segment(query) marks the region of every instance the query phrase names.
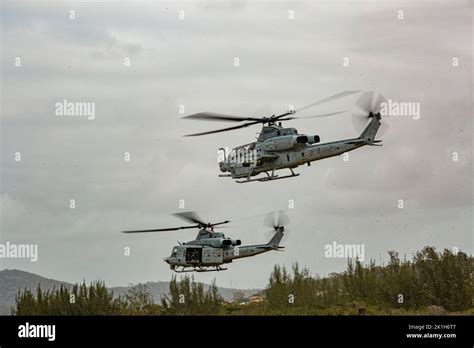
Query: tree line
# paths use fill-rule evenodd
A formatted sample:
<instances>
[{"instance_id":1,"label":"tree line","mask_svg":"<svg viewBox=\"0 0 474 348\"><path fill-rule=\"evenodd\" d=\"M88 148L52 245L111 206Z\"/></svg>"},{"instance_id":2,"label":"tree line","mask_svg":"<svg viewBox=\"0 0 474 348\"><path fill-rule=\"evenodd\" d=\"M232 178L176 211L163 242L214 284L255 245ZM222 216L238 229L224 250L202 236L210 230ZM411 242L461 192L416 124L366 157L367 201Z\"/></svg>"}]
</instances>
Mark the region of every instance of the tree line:
<instances>
[{"instance_id":1,"label":"tree line","mask_svg":"<svg viewBox=\"0 0 474 348\"><path fill-rule=\"evenodd\" d=\"M85 282L81 284L76 284L70 288L62 285L57 289L43 291L39 285L34 293L28 289L19 290L16 299L16 304L12 311L12 315L153 315L203 315L217 314L223 300L214 281L206 292L202 283L195 282L193 277L186 276L179 281L174 275L169 286L169 294L161 300L161 305L155 304L154 299L148 291L146 285L140 284L131 287L124 295L115 297L112 291L108 290L103 281L96 281L87 286Z\"/></svg>"},{"instance_id":2,"label":"tree line","mask_svg":"<svg viewBox=\"0 0 474 348\"><path fill-rule=\"evenodd\" d=\"M186 276L179 278L173 276L169 285L169 294L162 298L160 304L156 303L145 286L141 284L131 287L126 294L116 297L100 280L89 285L81 284L44 291L40 286L33 292L28 289L20 290L16 297L16 304L12 311L13 315L227 315L231 314L254 315L286 315L371 314L426 313L427 308L434 307L450 312L467 312L473 314L474 287L472 282L473 258L462 252L455 253L447 249L439 253L432 247L426 247L409 260L401 260L396 252L390 251L388 265L376 265L374 261L364 264L357 260L349 260L345 271L341 273L333 273L326 277L312 276L307 268L301 269L296 262L289 271L284 267L276 265L271 274L267 285L260 295L262 302L241 304L224 302L214 281L206 292L202 283L196 282L193 277Z\"/></svg>"},{"instance_id":3,"label":"tree line","mask_svg":"<svg viewBox=\"0 0 474 348\"><path fill-rule=\"evenodd\" d=\"M401 260L396 252L390 251L388 265L376 265L373 260L364 266L360 261L349 261L345 271L325 278L312 277L307 269L300 270L297 264L293 265L291 274L285 267L275 266L265 292L268 305L268 313L284 314L289 313L325 313L328 308L335 314L345 314L348 310L352 314L364 314L368 308L375 312L383 312L389 309L395 314L397 309L416 311L431 306L435 306L451 312L472 310L473 305L474 289L472 281L473 258L462 252L455 253L447 249L439 253L432 247L426 247L417 253L412 260Z\"/></svg>"}]
</instances>

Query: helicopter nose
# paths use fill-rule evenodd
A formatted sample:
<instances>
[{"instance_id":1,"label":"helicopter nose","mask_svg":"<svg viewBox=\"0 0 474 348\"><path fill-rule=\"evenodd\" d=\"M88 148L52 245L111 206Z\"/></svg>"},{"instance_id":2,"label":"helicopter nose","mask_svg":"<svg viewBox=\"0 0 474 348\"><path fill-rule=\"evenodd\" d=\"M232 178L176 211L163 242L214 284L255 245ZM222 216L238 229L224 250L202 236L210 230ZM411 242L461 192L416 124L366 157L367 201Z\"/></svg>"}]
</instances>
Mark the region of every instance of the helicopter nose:
<instances>
[{"instance_id":1,"label":"helicopter nose","mask_svg":"<svg viewBox=\"0 0 474 348\"><path fill-rule=\"evenodd\" d=\"M169 264L170 262L169 261L169 257L165 258L164 257L164 261Z\"/></svg>"}]
</instances>

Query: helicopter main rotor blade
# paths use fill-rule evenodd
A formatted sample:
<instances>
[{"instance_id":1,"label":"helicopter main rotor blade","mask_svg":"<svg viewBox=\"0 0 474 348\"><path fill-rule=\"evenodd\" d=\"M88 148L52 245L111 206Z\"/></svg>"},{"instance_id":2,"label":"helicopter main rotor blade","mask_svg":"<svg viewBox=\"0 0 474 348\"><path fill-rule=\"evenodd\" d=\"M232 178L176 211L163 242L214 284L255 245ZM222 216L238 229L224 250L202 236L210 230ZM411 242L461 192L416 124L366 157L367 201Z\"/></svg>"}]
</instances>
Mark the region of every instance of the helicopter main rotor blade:
<instances>
[{"instance_id":1,"label":"helicopter main rotor blade","mask_svg":"<svg viewBox=\"0 0 474 348\"><path fill-rule=\"evenodd\" d=\"M198 228L201 226L199 225L195 225L191 226L188 226L172 228L155 229L143 230L138 230L122 231L122 233L128 233L126 234L133 233L140 233L155 232L159 232L172 231L184 229L191 229Z\"/></svg>"},{"instance_id":2,"label":"helicopter main rotor blade","mask_svg":"<svg viewBox=\"0 0 474 348\"><path fill-rule=\"evenodd\" d=\"M288 111L284 113L276 116L274 115L269 118L273 121L282 120L283 117L294 114L297 111ZM265 121L269 121L267 120L269 119L265 120Z\"/></svg>"},{"instance_id":3,"label":"helicopter main rotor blade","mask_svg":"<svg viewBox=\"0 0 474 348\"><path fill-rule=\"evenodd\" d=\"M198 216L196 212L191 211L189 212L184 212L172 214L180 218L189 222L199 224L197 225L203 227L210 226L215 226L229 223L230 221L227 220L222 222L214 223L206 223Z\"/></svg>"},{"instance_id":4,"label":"helicopter main rotor blade","mask_svg":"<svg viewBox=\"0 0 474 348\"><path fill-rule=\"evenodd\" d=\"M136 233L157 232L172 231L184 229L188 229L201 228L209 226L209 227L226 224L231 222L227 220L222 222L214 223L206 223L202 221L199 217L196 212L191 211L187 212L184 212L172 214L188 222L196 224L195 225L178 227L169 228L155 229L140 230L122 231L122 233Z\"/></svg>"},{"instance_id":5,"label":"helicopter main rotor blade","mask_svg":"<svg viewBox=\"0 0 474 348\"><path fill-rule=\"evenodd\" d=\"M210 112L202 112L183 117L183 118L190 119L202 120L223 121L231 121L235 122L250 121L261 121L261 118L249 117L238 116L228 115L218 113Z\"/></svg>"},{"instance_id":6,"label":"helicopter main rotor blade","mask_svg":"<svg viewBox=\"0 0 474 348\"><path fill-rule=\"evenodd\" d=\"M323 117L327 117L344 113L345 113L351 110L342 110L344 111L333 112L331 113L321 114L310 116L306 116L300 117L296 116L283 119L281 120L303 119L318 118Z\"/></svg>"},{"instance_id":7,"label":"helicopter main rotor blade","mask_svg":"<svg viewBox=\"0 0 474 348\"><path fill-rule=\"evenodd\" d=\"M229 223L230 221L227 220L222 222L217 223L213 223L209 225L211 226L215 226Z\"/></svg>"},{"instance_id":8,"label":"helicopter main rotor blade","mask_svg":"<svg viewBox=\"0 0 474 348\"><path fill-rule=\"evenodd\" d=\"M256 121L236 126L225 128L215 130L204 132L191 134L185 135L186 137L197 136L222 132L238 129L248 127L248 126L260 123L262 123L262 120L258 120L260 121Z\"/></svg>"},{"instance_id":9,"label":"helicopter main rotor blade","mask_svg":"<svg viewBox=\"0 0 474 348\"><path fill-rule=\"evenodd\" d=\"M360 92L361 91L355 90L351 90L349 91L345 91L338 93L334 95L302 107L295 110L295 112L298 112L315 106L332 101L341 98Z\"/></svg>"},{"instance_id":10,"label":"helicopter main rotor blade","mask_svg":"<svg viewBox=\"0 0 474 348\"><path fill-rule=\"evenodd\" d=\"M172 214L175 216L191 223L195 223L202 226L207 225L207 223L204 223L199 217L196 212L192 211L188 211L190 212L183 212Z\"/></svg>"},{"instance_id":11,"label":"helicopter main rotor blade","mask_svg":"<svg viewBox=\"0 0 474 348\"><path fill-rule=\"evenodd\" d=\"M257 118L255 117L248 117L228 115L210 112L202 112L183 117L188 119L205 120L226 121L237 122L248 121L246 123L231 127L224 128L203 132L184 135L187 137L199 136L229 131L238 129L261 123L264 124L268 123L271 124L279 120L284 121L299 118L310 118L325 117L339 114L347 111L342 111L318 115L303 117L298 117L290 116L297 112L328 102L354 94L360 91L350 90L341 92L303 107L296 110L288 111L282 114L275 116Z\"/></svg>"}]
</instances>

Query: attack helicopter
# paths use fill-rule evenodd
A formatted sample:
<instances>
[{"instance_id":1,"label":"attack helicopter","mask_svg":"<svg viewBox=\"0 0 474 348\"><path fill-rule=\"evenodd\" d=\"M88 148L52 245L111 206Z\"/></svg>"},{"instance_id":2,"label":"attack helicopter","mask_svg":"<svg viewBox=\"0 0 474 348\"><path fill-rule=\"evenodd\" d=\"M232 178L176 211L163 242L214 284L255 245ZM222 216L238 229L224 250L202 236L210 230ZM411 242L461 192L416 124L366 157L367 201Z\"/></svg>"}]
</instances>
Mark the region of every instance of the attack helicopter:
<instances>
[{"instance_id":1,"label":"attack helicopter","mask_svg":"<svg viewBox=\"0 0 474 348\"><path fill-rule=\"evenodd\" d=\"M295 117L295 113L360 92L361 91L344 91L295 110L293 109L279 115L273 115L269 117L248 117L236 116L207 112L196 113L182 118L196 120L237 122L242 124L235 126L186 135L192 137L234 130L262 123L262 128L256 141L236 147L227 154L225 148L220 148L221 156L219 163L220 171L228 174L220 174L219 177L232 177L238 183L247 183L257 181L262 182L299 176L293 169L304 164L310 166L311 162L343 154L364 146L381 146L381 140L375 140L378 129L382 133L388 128L388 124L381 119L381 109L386 100L383 96L375 92L367 92L361 95L356 102L352 117L354 127L360 133L360 137L324 143L320 143L319 135L299 134L295 128L282 126L282 121L333 116L347 112L348 110L303 117ZM290 175L278 176L275 172L282 169L290 169Z\"/></svg>"},{"instance_id":2,"label":"attack helicopter","mask_svg":"<svg viewBox=\"0 0 474 348\"><path fill-rule=\"evenodd\" d=\"M191 272L195 271L199 272L222 271L227 269L220 266L230 263L237 259L250 257L273 250L280 251L285 248L280 243L285 233L285 225L289 224L289 219L285 213L281 211L276 214L272 213L265 218L265 225L273 229L273 234L268 243L251 245L242 245L241 240L228 238L221 232L214 231L214 227L231 222L226 220L226 221L215 223L206 223L198 217L195 212L185 212L173 214L176 216L194 225L189 226L144 230L121 231L124 233L140 233L173 231L185 229L199 229L198 233L195 239L187 242L179 243L179 245L173 247L171 255L163 260L170 265L170 269L178 273Z\"/></svg>"}]
</instances>

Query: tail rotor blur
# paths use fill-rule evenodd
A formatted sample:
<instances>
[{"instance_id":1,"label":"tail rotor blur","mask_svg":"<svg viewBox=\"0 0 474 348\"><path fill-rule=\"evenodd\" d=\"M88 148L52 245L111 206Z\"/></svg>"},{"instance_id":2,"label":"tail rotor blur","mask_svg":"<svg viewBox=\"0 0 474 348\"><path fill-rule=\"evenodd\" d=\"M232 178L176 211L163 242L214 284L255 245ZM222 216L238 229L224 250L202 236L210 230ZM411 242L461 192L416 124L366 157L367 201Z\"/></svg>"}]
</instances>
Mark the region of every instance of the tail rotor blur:
<instances>
[{"instance_id":1,"label":"tail rotor blur","mask_svg":"<svg viewBox=\"0 0 474 348\"><path fill-rule=\"evenodd\" d=\"M378 131L379 136L385 134L389 127L388 123L386 121L384 116L382 119L381 111L384 104L386 105L387 101L385 97L379 93L372 91L363 94L358 98L352 111L352 120L354 128L359 135L362 132L368 123L369 120L374 117L378 117L381 123L380 127Z\"/></svg>"}]
</instances>

